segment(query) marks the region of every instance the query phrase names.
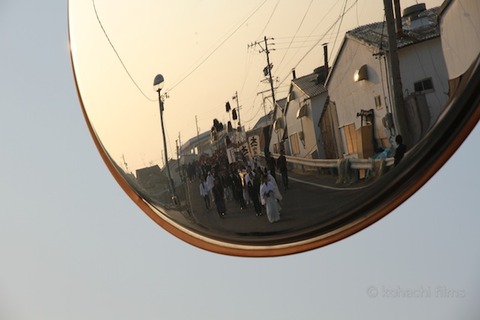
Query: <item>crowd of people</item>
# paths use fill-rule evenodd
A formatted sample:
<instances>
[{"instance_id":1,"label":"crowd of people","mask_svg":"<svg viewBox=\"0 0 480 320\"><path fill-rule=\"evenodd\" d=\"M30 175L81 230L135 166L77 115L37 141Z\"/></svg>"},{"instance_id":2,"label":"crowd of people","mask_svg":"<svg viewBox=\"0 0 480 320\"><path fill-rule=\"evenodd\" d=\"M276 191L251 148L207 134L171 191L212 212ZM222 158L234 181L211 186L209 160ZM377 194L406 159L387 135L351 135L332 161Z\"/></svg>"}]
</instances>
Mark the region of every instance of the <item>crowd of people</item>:
<instances>
[{"instance_id":1,"label":"crowd of people","mask_svg":"<svg viewBox=\"0 0 480 320\"><path fill-rule=\"evenodd\" d=\"M250 161L244 160L229 163L225 150L217 150L212 156L202 155L199 159L188 164L185 169L190 182L199 181L199 192L208 211L214 204L219 215L224 216L227 210L226 202L232 202L242 210L253 210L257 216L262 216L264 211L269 222L273 223L279 220L281 208L280 203L282 197L276 181L276 168L280 171L285 191L288 187L288 180L286 159L283 152L276 161L271 154L267 154L265 161L258 161L257 157Z\"/></svg>"}]
</instances>

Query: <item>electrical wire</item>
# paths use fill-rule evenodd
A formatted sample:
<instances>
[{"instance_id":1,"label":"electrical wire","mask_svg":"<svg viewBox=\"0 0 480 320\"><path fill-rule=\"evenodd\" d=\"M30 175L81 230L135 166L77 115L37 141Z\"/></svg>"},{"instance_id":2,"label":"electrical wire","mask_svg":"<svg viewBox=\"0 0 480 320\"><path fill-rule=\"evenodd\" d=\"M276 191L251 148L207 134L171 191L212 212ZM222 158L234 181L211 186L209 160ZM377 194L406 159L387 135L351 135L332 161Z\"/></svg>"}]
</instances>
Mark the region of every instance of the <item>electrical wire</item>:
<instances>
[{"instance_id":1,"label":"electrical wire","mask_svg":"<svg viewBox=\"0 0 480 320\"><path fill-rule=\"evenodd\" d=\"M241 22L220 44L211 52L196 66L189 72L180 80L176 82L176 83L166 91L170 92L185 80L203 65L216 51L224 45L226 41L230 39L243 25L249 21L251 17L255 15L258 11L267 1L268 0L264 0L260 5Z\"/></svg>"},{"instance_id":2,"label":"electrical wire","mask_svg":"<svg viewBox=\"0 0 480 320\"><path fill-rule=\"evenodd\" d=\"M330 30L326 31L328 32L322 35L323 36L319 36L313 35L313 34L322 23L325 18L332 12L336 5L336 3L335 3L326 11L323 17L319 19L319 21L315 27L312 30L308 36L305 37L308 39L304 40L304 44L305 43L311 38L316 38L321 37L319 38L324 39ZM297 54L299 50L300 49L298 49L286 65L290 65L290 63ZM318 41L317 40L313 46L314 47L320 42ZM278 73L282 73L282 69L281 67L277 69L281 72ZM287 76L283 81L289 76L287 74ZM275 38L278 39L278 37Z\"/></svg>"},{"instance_id":3,"label":"electrical wire","mask_svg":"<svg viewBox=\"0 0 480 320\"><path fill-rule=\"evenodd\" d=\"M263 37L265 31L270 23L273 16L276 11L278 6L280 2L280 0L277 0L277 2L270 15L269 18L266 23L263 29L260 33L258 37L256 38L259 39Z\"/></svg>"},{"instance_id":4,"label":"electrical wire","mask_svg":"<svg viewBox=\"0 0 480 320\"><path fill-rule=\"evenodd\" d=\"M133 83L143 96L148 100L152 102L156 102L157 100L149 98L143 91L137 83L129 71L112 42L105 29L102 23L96 8L95 0L92 0L92 2L96 18L102 30L110 45L128 76Z\"/></svg>"},{"instance_id":5,"label":"electrical wire","mask_svg":"<svg viewBox=\"0 0 480 320\"><path fill-rule=\"evenodd\" d=\"M335 21L327 30L325 34L325 35L333 29L340 19L341 19L352 9L354 5L358 3L358 0L354 0L356 1L349 7L345 10L344 9L343 14L338 17ZM304 55L297 63L294 67L295 68L310 54L313 50L324 38L324 36L317 40L316 42ZM285 78L280 81L280 86L289 77L288 73Z\"/></svg>"},{"instance_id":6,"label":"electrical wire","mask_svg":"<svg viewBox=\"0 0 480 320\"><path fill-rule=\"evenodd\" d=\"M343 11L341 15L340 23L339 23L337 31L333 45L331 50L334 51L337 42L338 36L340 32L340 28L343 22L343 18L345 14L345 10L348 2L348 0L345 0L343 8Z\"/></svg>"},{"instance_id":7,"label":"electrical wire","mask_svg":"<svg viewBox=\"0 0 480 320\"><path fill-rule=\"evenodd\" d=\"M313 2L313 0L311 0L309 4L297 29L285 52L283 56L278 64L278 66L281 66L292 44L295 39L295 38L302 26L309 11Z\"/></svg>"},{"instance_id":8,"label":"electrical wire","mask_svg":"<svg viewBox=\"0 0 480 320\"><path fill-rule=\"evenodd\" d=\"M277 0L277 2L274 7L263 29L260 33L260 35L256 38L260 38L264 33L270 23L272 18L275 13L280 2L280 0ZM250 60L248 64L246 63L246 69L244 78L240 91L241 95L242 94L247 80L250 69L250 66L253 60ZM247 46L247 50L248 52L248 48Z\"/></svg>"},{"instance_id":9,"label":"electrical wire","mask_svg":"<svg viewBox=\"0 0 480 320\"><path fill-rule=\"evenodd\" d=\"M257 111L251 118L247 120L245 120L241 121L245 124L245 123L249 123L256 118L259 113L262 110L261 105L257 110Z\"/></svg>"}]
</instances>

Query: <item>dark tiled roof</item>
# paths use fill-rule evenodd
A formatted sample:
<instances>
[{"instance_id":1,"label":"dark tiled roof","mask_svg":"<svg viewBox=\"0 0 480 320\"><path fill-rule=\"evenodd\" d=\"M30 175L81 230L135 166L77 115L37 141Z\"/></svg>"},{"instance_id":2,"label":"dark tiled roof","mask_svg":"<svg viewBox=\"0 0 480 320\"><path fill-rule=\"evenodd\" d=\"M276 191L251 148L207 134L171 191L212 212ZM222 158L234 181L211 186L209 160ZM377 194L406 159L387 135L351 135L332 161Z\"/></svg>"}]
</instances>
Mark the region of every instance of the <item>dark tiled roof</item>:
<instances>
[{"instance_id":1,"label":"dark tiled roof","mask_svg":"<svg viewBox=\"0 0 480 320\"><path fill-rule=\"evenodd\" d=\"M286 105L287 101L287 98L286 97L278 100L276 100L276 105L282 109L284 109Z\"/></svg>"},{"instance_id":2,"label":"dark tiled roof","mask_svg":"<svg viewBox=\"0 0 480 320\"><path fill-rule=\"evenodd\" d=\"M254 126L252 130L255 130L259 128L263 128L264 127L272 124L273 122L273 111L270 111L268 114L260 118Z\"/></svg>"},{"instance_id":3,"label":"dark tiled roof","mask_svg":"<svg viewBox=\"0 0 480 320\"><path fill-rule=\"evenodd\" d=\"M403 22L403 32L404 36L397 38L397 44L398 48L404 47L441 36L437 20L438 14L440 7L433 8L423 11L419 16L420 18L424 18L424 24L420 27L410 30L409 26L405 20ZM358 27L346 33L346 38L355 39L369 46L379 48L388 49L388 39L386 25L382 22L378 22Z\"/></svg>"},{"instance_id":4,"label":"dark tiled roof","mask_svg":"<svg viewBox=\"0 0 480 320\"><path fill-rule=\"evenodd\" d=\"M318 81L319 74L317 73L313 73L308 75L297 78L291 81L298 87L298 88L311 98L316 96L322 93L327 91L327 89L322 85L324 84Z\"/></svg>"}]
</instances>

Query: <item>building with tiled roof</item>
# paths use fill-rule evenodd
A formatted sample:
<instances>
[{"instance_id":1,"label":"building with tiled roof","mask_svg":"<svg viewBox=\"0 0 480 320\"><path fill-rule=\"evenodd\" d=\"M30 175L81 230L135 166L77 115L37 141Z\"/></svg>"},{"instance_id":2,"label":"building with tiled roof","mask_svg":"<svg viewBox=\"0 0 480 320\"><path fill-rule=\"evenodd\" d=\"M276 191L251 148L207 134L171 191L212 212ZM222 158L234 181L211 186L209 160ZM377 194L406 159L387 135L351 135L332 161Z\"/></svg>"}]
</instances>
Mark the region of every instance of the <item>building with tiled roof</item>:
<instances>
[{"instance_id":1,"label":"building with tiled roof","mask_svg":"<svg viewBox=\"0 0 480 320\"><path fill-rule=\"evenodd\" d=\"M395 122L396 111L393 102L388 45L388 37L385 22L379 22L362 26L347 32L326 82L329 94L329 102L323 111L328 113L329 121L322 118L319 124L330 127L330 131L324 143L331 146L338 156L366 158L372 155L377 149L390 147L398 126ZM397 44L407 124L407 130L412 142L417 142L423 137L439 116L448 100L448 78L440 38L440 32L437 20L438 8L426 10L423 3L404 9L402 30L399 34Z\"/></svg>"},{"instance_id":2,"label":"building with tiled roof","mask_svg":"<svg viewBox=\"0 0 480 320\"><path fill-rule=\"evenodd\" d=\"M323 84L325 79L325 71L323 67L317 69L312 73L307 75L292 79L290 86L288 95L285 106L282 110L281 114L277 114L277 118L273 125L274 129L272 135L271 148L276 154L283 148L287 155L305 158L325 158L320 130L317 124L327 97L327 91Z\"/></svg>"}]
</instances>

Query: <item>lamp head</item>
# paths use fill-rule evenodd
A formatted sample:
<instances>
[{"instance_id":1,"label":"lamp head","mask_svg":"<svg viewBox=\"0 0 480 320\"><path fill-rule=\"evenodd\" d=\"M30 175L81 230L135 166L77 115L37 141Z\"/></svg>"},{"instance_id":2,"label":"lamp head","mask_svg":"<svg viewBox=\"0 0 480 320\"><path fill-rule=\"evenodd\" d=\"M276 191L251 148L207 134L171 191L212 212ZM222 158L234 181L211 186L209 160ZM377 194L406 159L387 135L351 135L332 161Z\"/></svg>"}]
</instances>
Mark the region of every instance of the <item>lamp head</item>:
<instances>
[{"instance_id":1,"label":"lamp head","mask_svg":"<svg viewBox=\"0 0 480 320\"><path fill-rule=\"evenodd\" d=\"M163 75L159 74L155 76L153 85L156 92L162 89L164 85L164 79Z\"/></svg>"}]
</instances>

